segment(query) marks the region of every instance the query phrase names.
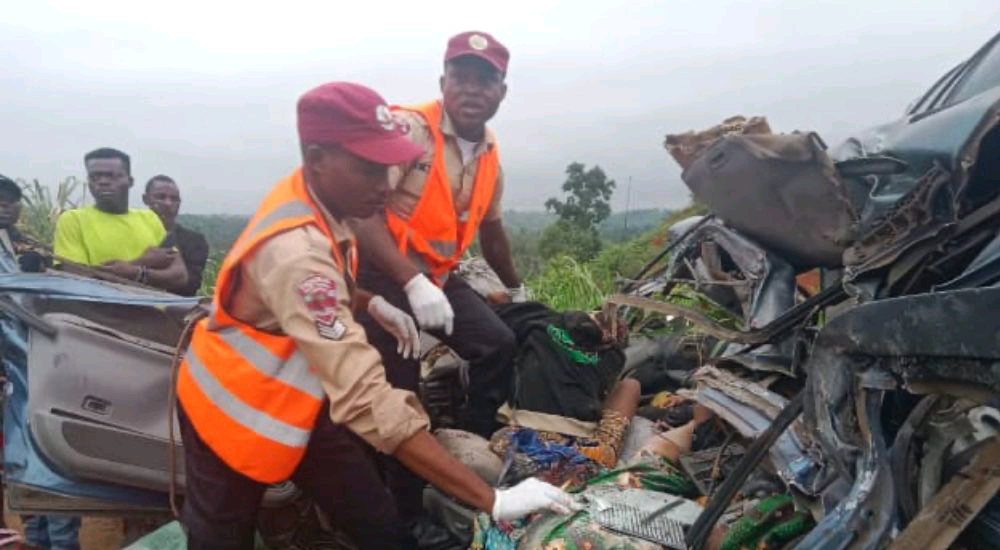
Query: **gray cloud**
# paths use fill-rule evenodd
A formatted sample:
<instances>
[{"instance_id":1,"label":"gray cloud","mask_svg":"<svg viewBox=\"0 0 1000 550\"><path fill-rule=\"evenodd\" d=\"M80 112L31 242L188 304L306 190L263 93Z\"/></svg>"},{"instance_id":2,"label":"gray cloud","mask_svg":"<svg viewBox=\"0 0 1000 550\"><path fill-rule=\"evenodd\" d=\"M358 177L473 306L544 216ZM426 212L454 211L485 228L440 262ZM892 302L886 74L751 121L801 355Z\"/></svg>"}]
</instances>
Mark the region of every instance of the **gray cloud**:
<instances>
[{"instance_id":1,"label":"gray cloud","mask_svg":"<svg viewBox=\"0 0 1000 550\"><path fill-rule=\"evenodd\" d=\"M152 6L120 1L44 4L9 9L0 27L0 121L0 174L52 182L82 172L82 154L95 147L109 144L132 154L138 181L160 172L174 176L182 184L187 212L250 213L268 186L295 166L294 101L302 91L327 80L352 80L371 85L392 101L411 102L435 97L443 44L450 34L473 27L495 33L513 51L509 96L495 122L508 181L506 208L540 208L546 198L558 192L567 163L600 164L619 184L615 207L625 206L625 182L632 177L632 206L678 207L688 199L677 169L661 146L664 134L709 126L732 114L766 114L775 130L816 129L831 144L860 128L893 118L934 79L1000 30L995 2L967 0L921 5L899 0L820 2L764 1L634 2L620 6L594 2L513 1L500 6L465 2L437 6L391 1L362 6L290 1L259 11L241 3L204 1Z\"/></svg>"}]
</instances>

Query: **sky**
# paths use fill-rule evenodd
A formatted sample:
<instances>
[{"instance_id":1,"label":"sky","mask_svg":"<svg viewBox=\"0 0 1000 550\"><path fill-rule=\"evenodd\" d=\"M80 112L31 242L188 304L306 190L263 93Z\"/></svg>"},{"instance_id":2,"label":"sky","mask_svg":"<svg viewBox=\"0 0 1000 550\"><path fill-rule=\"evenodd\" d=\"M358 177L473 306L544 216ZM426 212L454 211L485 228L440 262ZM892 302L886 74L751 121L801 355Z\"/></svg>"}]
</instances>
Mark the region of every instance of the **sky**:
<instances>
[{"instance_id":1,"label":"sky","mask_svg":"<svg viewBox=\"0 0 1000 550\"><path fill-rule=\"evenodd\" d=\"M130 153L137 185L131 201L139 205L141 184L159 172L173 176L182 188L184 212L250 214L270 186L298 165L294 102L307 89L330 80L348 80L372 86L391 102L412 103L437 97L444 47L449 36L468 29L490 32L511 49L508 96L491 125L497 134L506 178L505 209L541 209L546 198L560 194L566 166L576 161L599 166L618 183L614 209L682 207L690 199L679 170L662 146L665 134L707 128L734 114L766 116L775 131L814 130L832 146L858 130L899 117L907 105L939 77L1000 31L1000 13L995 0L958 0L916 3L909 0L778 1L693 0L612 2L535 0L492 2L300 2L193 1L149 2L105 0L36 2L5 6L0 31L0 174L54 185L66 176L83 176L83 153L104 145Z\"/></svg>"}]
</instances>

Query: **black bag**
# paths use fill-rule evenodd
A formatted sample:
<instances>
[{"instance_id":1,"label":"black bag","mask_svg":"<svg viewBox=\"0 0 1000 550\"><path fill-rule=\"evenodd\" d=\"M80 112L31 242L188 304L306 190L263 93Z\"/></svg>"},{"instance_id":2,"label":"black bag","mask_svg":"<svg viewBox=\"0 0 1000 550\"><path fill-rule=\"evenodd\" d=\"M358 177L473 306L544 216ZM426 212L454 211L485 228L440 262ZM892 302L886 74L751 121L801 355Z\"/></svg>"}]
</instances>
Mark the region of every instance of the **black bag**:
<instances>
[{"instance_id":1,"label":"black bag","mask_svg":"<svg viewBox=\"0 0 1000 550\"><path fill-rule=\"evenodd\" d=\"M538 302L496 305L496 312L514 332L518 347L515 357L513 383L509 405L516 409L552 414L595 423L601 418L605 398L615 383L625 361L625 355L618 346L604 344L602 328L586 313L579 311L557 312Z\"/></svg>"}]
</instances>

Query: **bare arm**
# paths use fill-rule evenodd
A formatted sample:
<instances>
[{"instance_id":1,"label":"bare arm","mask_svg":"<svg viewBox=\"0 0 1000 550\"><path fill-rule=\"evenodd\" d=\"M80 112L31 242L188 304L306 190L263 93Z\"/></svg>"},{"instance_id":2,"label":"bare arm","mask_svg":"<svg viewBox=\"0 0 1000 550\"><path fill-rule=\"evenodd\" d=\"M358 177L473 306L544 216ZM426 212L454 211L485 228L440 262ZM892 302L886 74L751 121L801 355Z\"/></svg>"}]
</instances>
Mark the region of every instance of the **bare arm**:
<instances>
[{"instance_id":1,"label":"bare arm","mask_svg":"<svg viewBox=\"0 0 1000 550\"><path fill-rule=\"evenodd\" d=\"M403 286L421 272L410 260L400 253L398 246L388 229L384 214L378 214L365 219L355 221L355 230L358 240L361 253L366 259L374 263L379 270L393 279L401 286Z\"/></svg>"},{"instance_id":2,"label":"bare arm","mask_svg":"<svg viewBox=\"0 0 1000 550\"><path fill-rule=\"evenodd\" d=\"M147 256L131 262L115 261L106 263L102 266L118 276L133 281L139 281L144 268L146 275L145 284L164 290L172 292L179 292L184 288L188 280L187 270L179 253L173 251L167 256L161 256L167 261L159 262L150 262L142 259ZM153 267L147 264L152 264L159 267ZM161 254L163 249L159 249Z\"/></svg>"},{"instance_id":3,"label":"bare arm","mask_svg":"<svg viewBox=\"0 0 1000 550\"><path fill-rule=\"evenodd\" d=\"M509 288L518 288L521 284L521 280L516 271L507 234L500 219L494 220L485 220L481 223L479 231L480 242L485 260L497 274L502 282Z\"/></svg>"},{"instance_id":4,"label":"bare arm","mask_svg":"<svg viewBox=\"0 0 1000 550\"><path fill-rule=\"evenodd\" d=\"M493 510L495 491L470 469L447 452L429 432L422 431L417 433L399 445L393 455L418 476L455 498L482 511L489 513Z\"/></svg>"},{"instance_id":5,"label":"bare arm","mask_svg":"<svg viewBox=\"0 0 1000 550\"><path fill-rule=\"evenodd\" d=\"M171 262L166 268L147 268L147 277L146 282L148 285L172 292L180 292L184 290L188 282L188 273L182 257L179 253L175 253Z\"/></svg>"},{"instance_id":6,"label":"bare arm","mask_svg":"<svg viewBox=\"0 0 1000 550\"><path fill-rule=\"evenodd\" d=\"M329 413L334 423L343 424L381 452L396 456L415 472L457 498L488 512L492 510L493 490L452 456L426 431L430 421L413 393L394 388L387 382L379 353L367 341L364 330L352 317L351 308L360 304L347 303L345 279L329 254L330 242L315 227L284 232L265 243L252 258L244 263L242 291L256 294L279 320L283 331L295 340L298 348L316 369L330 404ZM316 317L318 308L325 314L330 307L336 309L335 321L343 329L335 335L319 330L325 321ZM306 299L317 293L324 295L337 294L340 299L327 307ZM358 299L355 292L349 299Z\"/></svg>"}]
</instances>

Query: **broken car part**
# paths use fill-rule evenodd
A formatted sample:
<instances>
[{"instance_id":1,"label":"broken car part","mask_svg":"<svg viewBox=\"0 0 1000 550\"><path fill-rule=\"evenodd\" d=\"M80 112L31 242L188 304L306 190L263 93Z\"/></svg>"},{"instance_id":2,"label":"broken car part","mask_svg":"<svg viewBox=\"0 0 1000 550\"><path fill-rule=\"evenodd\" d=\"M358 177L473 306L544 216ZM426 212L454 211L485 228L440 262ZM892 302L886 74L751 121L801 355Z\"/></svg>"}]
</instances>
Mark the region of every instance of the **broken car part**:
<instances>
[{"instance_id":1,"label":"broken car part","mask_svg":"<svg viewBox=\"0 0 1000 550\"><path fill-rule=\"evenodd\" d=\"M764 432L751 444L731 475L727 477L686 535L688 546L693 550L702 550L715 524L725 511L732 499L766 455L770 447L803 411L803 394L800 393L790 400Z\"/></svg>"},{"instance_id":2,"label":"broken car part","mask_svg":"<svg viewBox=\"0 0 1000 550\"><path fill-rule=\"evenodd\" d=\"M979 448L972 462L942 488L920 512L892 544L890 550L946 550L1000 489L1000 438L994 437L985 445Z\"/></svg>"},{"instance_id":3,"label":"broken car part","mask_svg":"<svg viewBox=\"0 0 1000 550\"><path fill-rule=\"evenodd\" d=\"M747 439L755 439L763 434L787 405L787 399L758 384L742 379L727 371L706 365L698 370L693 377L697 385L694 395L695 400L710 409ZM811 437L800 423L793 422L775 441L769 450L771 461L785 484L798 490L807 495L816 496L829 480L823 473L822 464L810 457Z\"/></svg>"}]
</instances>

